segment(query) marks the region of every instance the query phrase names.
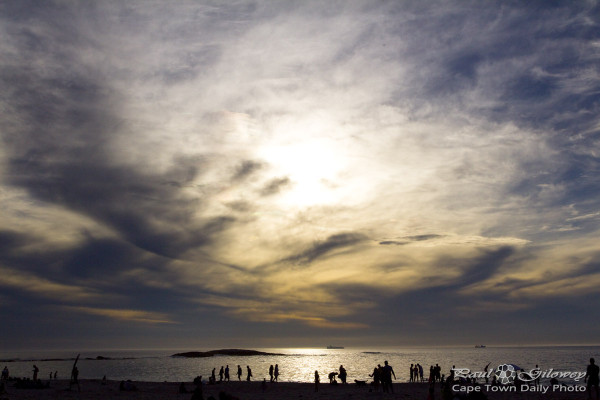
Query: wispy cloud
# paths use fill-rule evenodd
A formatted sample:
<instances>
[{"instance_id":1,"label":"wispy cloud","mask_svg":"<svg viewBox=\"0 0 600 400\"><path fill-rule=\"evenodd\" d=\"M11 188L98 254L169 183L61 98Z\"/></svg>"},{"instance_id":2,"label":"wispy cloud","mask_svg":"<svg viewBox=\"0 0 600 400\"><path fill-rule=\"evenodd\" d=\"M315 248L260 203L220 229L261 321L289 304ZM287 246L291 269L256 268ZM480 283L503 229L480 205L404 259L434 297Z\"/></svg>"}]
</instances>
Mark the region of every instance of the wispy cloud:
<instances>
[{"instance_id":1,"label":"wispy cloud","mask_svg":"<svg viewBox=\"0 0 600 400\"><path fill-rule=\"evenodd\" d=\"M138 321L177 329L195 313L220 317L215 323L224 330L240 322L300 327L307 333L340 329L359 339L380 332L390 318L415 322L414 329L426 333L428 318L445 318L436 308L440 301L467 321L469 306L521 320L549 302L589 295L596 280L600 166L598 100L600 96L598 2L535 4L418 2L272 3L261 2L156 4L139 1L105 3L20 1L0 4L0 81L2 85L0 132L0 262L3 299L23 307L42 298L67 312L108 317L111 323ZM469 322L475 334L486 333L487 326L477 311ZM582 329L572 334L585 341L589 334Z\"/></svg>"}]
</instances>

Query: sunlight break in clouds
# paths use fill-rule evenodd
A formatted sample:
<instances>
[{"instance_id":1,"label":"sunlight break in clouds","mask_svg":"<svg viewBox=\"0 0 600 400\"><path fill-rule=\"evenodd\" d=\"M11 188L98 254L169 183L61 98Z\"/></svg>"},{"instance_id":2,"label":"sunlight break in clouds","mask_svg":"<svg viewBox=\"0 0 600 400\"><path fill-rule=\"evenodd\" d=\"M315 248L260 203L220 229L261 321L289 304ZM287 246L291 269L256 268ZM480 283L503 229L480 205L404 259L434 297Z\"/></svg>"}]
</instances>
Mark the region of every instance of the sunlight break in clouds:
<instances>
[{"instance_id":1,"label":"sunlight break in clouds","mask_svg":"<svg viewBox=\"0 0 600 400\"><path fill-rule=\"evenodd\" d=\"M597 304L592 288L597 279L599 214L599 92L598 1L513 4L465 2L204 2L157 3L133 0L125 2L8 2L0 5L0 78L3 83L0 162L0 266L3 304L0 308L6 321L43 304L47 313L75 313L82 343L94 339L93 317L102 316L107 328L136 335L135 322L150 322L144 335L153 344L169 336L190 344L202 338L242 345L238 325L252 346L265 332L303 339L302 345L331 336L356 344L375 338L385 344L437 342L436 330L441 322L448 326L447 343L479 343L482 335L499 342L506 340L495 326L499 316L555 342L591 341L598 328L589 326L586 317ZM545 313L546 309L567 309L580 301L568 317L578 329L547 332L558 316ZM2 340L27 336L27 328L11 327ZM30 314L31 324L42 327L46 320ZM459 330L463 323L473 328L469 335Z\"/></svg>"}]
</instances>

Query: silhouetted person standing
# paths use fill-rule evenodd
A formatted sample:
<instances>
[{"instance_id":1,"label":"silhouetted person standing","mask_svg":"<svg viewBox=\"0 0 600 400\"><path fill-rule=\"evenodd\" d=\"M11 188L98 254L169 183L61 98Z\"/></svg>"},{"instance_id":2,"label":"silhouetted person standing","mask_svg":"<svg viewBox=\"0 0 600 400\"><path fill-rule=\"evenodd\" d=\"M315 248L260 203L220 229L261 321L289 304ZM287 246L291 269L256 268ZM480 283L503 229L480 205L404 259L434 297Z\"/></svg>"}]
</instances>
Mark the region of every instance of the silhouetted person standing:
<instances>
[{"instance_id":1,"label":"silhouetted person standing","mask_svg":"<svg viewBox=\"0 0 600 400\"><path fill-rule=\"evenodd\" d=\"M273 365L270 365L269 370L270 382L273 382L274 378L274 369Z\"/></svg>"},{"instance_id":2,"label":"silhouetted person standing","mask_svg":"<svg viewBox=\"0 0 600 400\"><path fill-rule=\"evenodd\" d=\"M76 385L78 389L79 392L80 390L80 388L78 380L78 376L79 372L77 367L75 365L72 370L70 385L70 389L72 385Z\"/></svg>"},{"instance_id":3,"label":"silhouetted person standing","mask_svg":"<svg viewBox=\"0 0 600 400\"><path fill-rule=\"evenodd\" d=\"M599 366L595 364L595 359L590 357L590 365L588 365L584 381L587 382L588 398L591 399L591 394L592 386L595 387L596 400L599 400L599 392L600 370Z\"/></svg>"},{"instance_id":4,"label":"silhouetted person standing","mask_svg":"<svg viewBox=\"0 0 600 400\"><path fill-rule=\"evenodd\" d=\"M238 380L241 381L242 373L242 369L240 365L238 365L237 368L237 372Z\"/></svg>"},{"instance_id":5,"label":"silhouetted person standing","mask_svg":"<svg viewBox=\"0 0 600 400\"><path fill-rule=\"evenodd\" d=\"M279 369L278 364L275 365L274 374L274 381L277 382L278 380L279 373Z\"/></svg>"},{"instance_id":6,"label":"silhouetted person standing","mask_svg":"<svg viewBox=\"0 0 600 400\"><path fill-rule=\"evenodd\" d=\"M340 365L339 369L339 373L338 375L342 383L342 384L346 384L347 372L343 365Z\"/></svg>"},{"instance_id":7,"label":"silhouetted person standing","mask_svg":"<svg viewBox=\"0 0 600 400\"><path fill-rule=\"evenodd\" d=\"M315 388L315 392L317 392L319 391L319 387L320 379L319 374L317 370L315 370L314 378Z\"/></svg>"},{"instance_id":8,"label":"silhouetted person standing","mask_svg":"<svg viewBox=\"0 0 600 400\"><path fill-rule=\"evenodd\" d=\"M384 366L382 369L382 381L384 392L389 392L394 393L392 382L392 375L395 380L396 378L393 368L388 364L388 361L384 361Z\"/></svg>"},{"instance_id":9,"label":"silhouetted person standing","mask_svg":"<svg viewBox=\"0 0 600 400\"><path fill-rule=\"evenodd\" d=\"M230 381L230 372L228 364L225 369L225 381L228 382Z\"/></svg>"},{"instance_id":10,"label":"silhouetted person standing","mask_svg":"<svg viewBox=\"0 0 600 400\"><path fill-rule=\"evenodd\" d=\"M39 371L38 367L35 365L33 365L33 381L36 382L37 380L38 375Z\"/></svg>"},{"instance_id":11,"label":"silhouetted person standing","mask_svg":"<svg viewBox=\"0 0 600 400\"><path fill-rule=\"evenodd\" d=\"M246 379L248 382L251 381L251 377L253 376L251 370L249 366L247 366L247 379Z\"/></svg>"},{"instance_id":12,"label":"silhouetted person standing","mask_svg":"<svg viewBox=\"0 0 600 400\"><path fill-rule=\"evenodd\" d=\"M377 393L379 390L380 378L380 374L381 368L379 364L378 366L374 368L373 373L369 375L369 376L373 378L373 383L374 389Z\"/></svg>"},{"instance_id":13,"label":"silhouetted person standing","mask_svg":"<svg viewBox=\"0 0 600 400\"><path fill-rule=\"evenodd\" d=\"M201 377L200 378L196 383L196 387L194 390L192 395L191 400L204 400L203 393L203 389Z\"/></svg>"}]
</instances>

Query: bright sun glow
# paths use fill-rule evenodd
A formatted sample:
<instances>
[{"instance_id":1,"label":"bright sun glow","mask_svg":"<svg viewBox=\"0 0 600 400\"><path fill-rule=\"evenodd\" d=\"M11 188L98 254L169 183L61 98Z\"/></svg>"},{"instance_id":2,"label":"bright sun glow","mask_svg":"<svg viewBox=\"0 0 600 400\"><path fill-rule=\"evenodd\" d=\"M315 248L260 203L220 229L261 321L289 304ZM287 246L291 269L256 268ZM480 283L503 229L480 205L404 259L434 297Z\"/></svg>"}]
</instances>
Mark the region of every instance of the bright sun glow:
<instances>
[{"instance_id":1,"label":"bright sun glow","mask_svg":"<svg viewBox=\"0 0 600 400\"><path fill-rule=\"evenodd\" d=\"M313 119L298 124L292 128L287 122L281 129L287 129L289 140L263 146L258 155L268 162L278 176L287 176L291 182L290 188L285 190L281 195L281 203L288 206L309 206L317 204L329 204L339 200L340 195L335 182L339 181L340 175L346 165L344 154L334 140L318 133L331 131L331 122L321 118Z\"/></svg>"}]
</instances>

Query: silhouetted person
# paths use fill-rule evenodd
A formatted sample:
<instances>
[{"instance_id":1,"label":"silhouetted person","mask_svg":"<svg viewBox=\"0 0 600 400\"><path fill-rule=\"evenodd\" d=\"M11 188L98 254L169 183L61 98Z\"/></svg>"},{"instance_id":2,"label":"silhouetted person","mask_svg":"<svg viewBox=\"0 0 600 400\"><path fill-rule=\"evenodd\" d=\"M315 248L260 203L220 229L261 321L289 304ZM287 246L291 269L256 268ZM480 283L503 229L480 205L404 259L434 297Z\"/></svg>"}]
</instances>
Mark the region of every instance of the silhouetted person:
<instances>
[{"instance_id":1,"label":"silhouetted person","mask_svg":"<svg viewBox=\"0 0 600 400\"><path fill-rule=\"evenodd\" d=\"M453 377L449 376L442 387L442 399L445 400L453 400L454 396L454 392L452 390L452 378Z\"/></svg>"},{"instance_id":2,"label":"silhouetted person","mask_svg":"<svg viewBox=\"0 0 600 400\"><path fill-rule=\"evenodd\" d=\"M485 380L487 385L489 383L488 370L490 363L488 363L484 368L485 376ZM536 367L537 369L537 364Z\"/></svg>"},{"instance_id":3,"label":"silhouetted person","mask_svg":"<svg viewBox=\"0 0 600 400\"><path fill-rule=\"evenodd\" d=\"M420 381L423 382L424 382L424 373L423 368L419 363L417 364L419 375Z\"/></svg>"},{"instance_id":4,"label":"silhouetted person","mask_svg":"<svg viewBox=\"0 0 600 400\"><path fill-rule=\"evenodd\" d=\"M396 378L393 368L388 364L388 361L384 361L384 365L382 369L382 381L384 392L390 392L394 393L392 382L392 375L395 380Z\"/></svg>"},{"instance_id":5,"label":"silhouetted person","mask_svg":"<svg viewBox=\"0 0 600 400\"><path fill-rule=\"evenodd\" d=\"M57 380L57 371L55 371L54 374L54 380Z\"/></svg>"},{"instance_id":6,"label":"silhouetted person","mask_svg":"<svg viewBox=\"0 0 600 400\"><path fill-rule=\"evenodd\" d=\"M9 371L7 367L8 366L5 366L2 372L2 378L0 379L7 381L9 378Z\"/></svg>"},{"instance_id":7,"label":"silhouetted person","mask_svg":"<svg viewBox=\"0 0 600 400\"><path fill-rule=\"evenodd\" d=\"M337 380L335 379L338 373L336 372L332 372L328 374L328 376L330 384L337 384Z\"/></svg>"},{"instance_id":8,"label":"silhouetted person","mask_svg":"<svg viewBox=\"0 0 600 400\"><path fill-rule=\"evenodd\" d=\"M201 377L200 377L192 395L191 400L204 400L203 393L203 388L202 384Z\"/></svg>"},{"instance_id":9,"label":"silhouetted person","mask_svg":"<svg viewBox=\"0 0 600 400\"><path fill-rule=\"evenodd\" d=\"M38 375L39 371L38 367L35 365L33 365L33 381L36 382L37 380Z\"/></svg>"},{"instance_id":10,"label":"silhouetted person","mask_svg":"<svg viewBox=\"0 0 600 400\"><path fill-rule=\"evenodd\" d=\"M315 388L315 392L317 392L319 391L319 387L320 379L319 374L317 370L315 370L314 378Z\"/></svg>"},{"instance_id":11,"label":"silhouetted person","mask_svg":"<svg viewBox=\"0 0 600 400\"><path fill-rule=\"evenodd\" d=\"M347 384L346 380L347 378L347 372L343 365L340 365L339 372L339 376L342 383L343 384Z\"/></svg>"},{"instance_id":12,"label":"silhouetted person","mask_svg":"<svg viewBox=\"0 0 600 400\"><path fill-rule=\"evenodd\" d=\"M246 379L248 382L251 381L251 377L253 376L251 370L249 366L247 366L247 377Z\"/></svg>"},{"instance_id":13,"label":"silhouetted person","mask_svg":"<svg viewBox=\"0 0 600 400\"><path fill-rule=\"evenodd\" d=\"M273 365L270 365L269 370L270 382L273 382L274 378L274 369Z\"/></svg>"},{"instance_id":14,"label":"silhouetted person","mask_svg":"<svg viewBox=\"0 0 600 400\"><path fill-rule=\"evenodd\" d=\"M242 373L242 369L240 365L238 365L237 368L237 372L238 380L241 381Z\"/></svg>"},{"instance_id":15,"label":"silhouetted person","mask_svg":"<svg viewBox=\"0 0 600 400\"><path fill-rule=\"evenodd\" d=\"M378 366L374 368L373 373L369 375L369 376L373 378L373 385L376 392L379 390L380 378L381 373L380 375L381 366L379 364Z\"/></svg>"},{"instance_id":16,"label":"silhouetted person","mask_svg":"<svg viewBox=\"0 0 600 400\"><path fill-rule=\"evenodd\" d=\"M414 373L413 364L411 364L409 368L410 376L409 382L413 382L414 380Z\"/></svg>"},{"instance_id":17,"label":"silhouetted person","mask_svg":"<svg viewBox=\"0 0 600 400\"><path fill-rule=\"evenodd\" d=\"M279 369L278 364L275 365L274 374L274 381L277 382L278 380L279 373Z\"/></svg>"},{"instance_id":18,"label":"silhouetted person","mask_svg":"<svg viewBox=\"0 0 600 400\"><path fill-rule=\"evenodd\" d=\"M220 381L219 379L219 382L222 382L224 378L224 368L222 365L219 372Z\"/></svg>"},{"instance_id":19,"label":"silhouetted person","mask_svg":"<svg viewBox=\"0 0 600 400\"><path fill-rule=\"evenodd\" d=\"M79 387L78 377L79 371L77 367L75 366L73 366L70 382L69 388L71 389L72 385L76 385L78 389L79 392L80 390L80 385Z\"/></svg>"},{"instance_id":20,"label":"silhouetted person","mask_svg":"<svg viewBox=\"0 0 600 400\"><path fill-rule=\"evenodd\" d=\"M428 395L427 400L435 400L435 381L432 375L431 374L429 380L429 384Z\"/></svg>"},{"instance_id":21,"label":"silhouetted person","mask_svg":"<svg viewBox=\"0 0 600 400\"><path fill-rule=\"evenodd\" d=\"M225 372L225 381L228 382L230 381L230 372L229 367L230 366L226 365Z\"/></svg>"},{"instance_id":22,"label":"silhouetted person","mask_svg":"<svg viewBox=\"0 0 600 400\"><path fill-rule=\"evenodd\" d=\"M584 382L587 382L587 386L588 398L591 399L591 393L592 387L595 387L596 399L599 400L599 394L600 368L595 363L594 358L590 358L590 363L587 367L587 369L585 377Z\"/></svg>"}]
</instances>

